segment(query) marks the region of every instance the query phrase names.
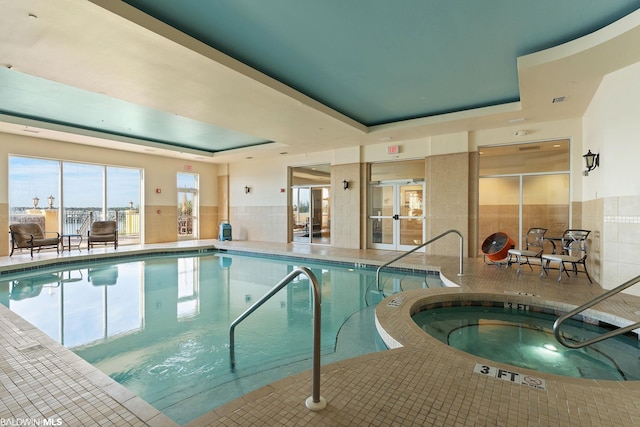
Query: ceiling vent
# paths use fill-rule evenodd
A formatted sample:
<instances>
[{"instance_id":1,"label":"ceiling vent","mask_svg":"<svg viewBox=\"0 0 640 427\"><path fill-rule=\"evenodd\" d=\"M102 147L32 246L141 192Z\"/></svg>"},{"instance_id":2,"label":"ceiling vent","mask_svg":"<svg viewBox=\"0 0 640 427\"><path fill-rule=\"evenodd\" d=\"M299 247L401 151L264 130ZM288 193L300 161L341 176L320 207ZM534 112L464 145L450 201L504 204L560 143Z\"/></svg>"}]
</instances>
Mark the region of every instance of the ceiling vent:
<instances>
[{"instance_id":1,"label":"ceiling vent","mask_svg":"<svg viewBox=\"0 0 640 427\"><path fill-rule=\"evenodd\" d=\"M553 98L552 103L560 103L565 101L566 100L566 96L563 96L559 97Z\"/></svg>"}]
</instances>

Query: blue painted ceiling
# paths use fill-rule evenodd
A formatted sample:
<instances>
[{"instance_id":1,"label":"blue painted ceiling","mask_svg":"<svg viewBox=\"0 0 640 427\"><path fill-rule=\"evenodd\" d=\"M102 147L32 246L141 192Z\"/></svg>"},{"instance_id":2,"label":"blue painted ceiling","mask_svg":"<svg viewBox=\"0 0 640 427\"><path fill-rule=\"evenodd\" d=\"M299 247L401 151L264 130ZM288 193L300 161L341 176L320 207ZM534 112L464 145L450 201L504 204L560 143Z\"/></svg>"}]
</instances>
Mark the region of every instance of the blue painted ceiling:
<instances>
[{"instance_id":1,"label":"blue painted ceiling","mask_svg":"<svg viewBox=\"0 0 640 427\"><path fill-rule=\"evenodd\" d=\"M449 0L323 0L225 0L213 1L191 0L125 0L128 4L155 18L296 90L367 127L410 119L509 103L520 100L517 57L561 44L591 33L638 9L640 1L622 0L493 0L487 1ZM216 152L271 142L269 138L221 128L212 123L153 109L145 106L4 68L0 72L0 114L27 118L209 152ZM184 80L190 79L189 72L185 70Z\"/></svg>"},{"instance_id":2,"label":"blue painted ceiling","mask_svg":"<svg viewBox=\"0 0 640 427\"><path fill-rule=\"evenodd\" d=\"M516 58L581 37L605 26L638 8L640 2L621 0L604 1L594 0L503 0L481 1L455 0L363 0L359 1L273 0L268 1L238 0L203 2L199 0L125 0L130 4L217 49L312 97L326 105L368 126L500 104L519 100Z\"/></svg>"}]
</instances>

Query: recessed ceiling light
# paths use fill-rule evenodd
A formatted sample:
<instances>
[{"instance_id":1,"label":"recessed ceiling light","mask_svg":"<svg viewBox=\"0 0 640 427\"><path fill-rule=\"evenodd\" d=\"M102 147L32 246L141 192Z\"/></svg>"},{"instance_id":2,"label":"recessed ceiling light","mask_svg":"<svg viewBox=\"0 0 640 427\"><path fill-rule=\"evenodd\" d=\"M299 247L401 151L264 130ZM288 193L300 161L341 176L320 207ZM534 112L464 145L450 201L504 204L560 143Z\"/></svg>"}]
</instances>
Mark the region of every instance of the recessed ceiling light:
<instances>
[{"instance_id":1,"label":"recessed ceiling light","mask_svg":"<svg viewBox=\"0 0 640 427\"><path fill-rule=\"evenodd\" d=\"M32 13L29 13L28 16L29 18L38 19L38 16Z\"/></svg>"}]
</instances>

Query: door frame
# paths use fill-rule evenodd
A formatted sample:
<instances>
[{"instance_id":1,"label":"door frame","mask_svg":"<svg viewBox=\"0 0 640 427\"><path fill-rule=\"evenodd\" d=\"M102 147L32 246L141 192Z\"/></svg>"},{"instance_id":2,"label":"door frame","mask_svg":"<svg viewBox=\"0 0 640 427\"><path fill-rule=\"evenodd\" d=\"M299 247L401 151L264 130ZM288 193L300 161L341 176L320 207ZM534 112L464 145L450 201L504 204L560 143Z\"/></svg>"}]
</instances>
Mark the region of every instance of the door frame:
<instances>
[{"instance_id":1,"label":"door frame","mask_svg":"<svg viewBox=\"0 0 640 427\"><path fill-rule=\"evenodd\" d=\"M295 224L295 218L292 218L291 237L291 242L322 245L330 245L331 241L331 234L324 241L322 236L320 236L320 241L314 239L315 226L317 225L314 221L316 212L318 212L317 201L314 197L314 191L320 191L327 190L330 198L332 189L330 185L320 184L316 185L297 185L291 186L291 190L297 190L299 195L301 189L308 190L309 200L307 224L301 229L298 228L299 224ZM320 232L322 232L324 209L322 205L324 198L321 196L319 201L320 205L319 209L320 215ZM331 211L329 208L327 217L328 225L329 234L330 232ZM295 236L301 232L302 236ZM297 200L293 205L298 205ZM293 216L297 215L294 212ZM300 239L301 237L306 239Z\"/></svg>"},{"instance_id":2,"label":"door frame","mask_svg":"<svg viewBox=\"0 0 640 427\"><path fill-rule=\"evenodd\" d=\"M426 189L426 184L424 180L411 180L403 179L401 180L394 180L374 182L370 182L368 186L369 198L367 217L367 247L374 249L395 250L410 250L423 243L426 235L426 218L424 206ZM422 214L418 216L412 215L401 215L401 200L402 194L401 187L419 184L422 188ZM392 188L393 207L393 211L392 215L374 215L372 211L373 195L374 188L387 187ZM401 225L403 220L411 220L414 219L422 219L422 234L421 241L413 245L401 244ZM374 232L373 221L377 220L380 222L384 221L393 220L392 225L392 243L375 243L373 238ZM420 251L424 251L423 247Z\"/></svg>"},{"instance_id":3,"label":"door frame","mask_svg":"<svg viewBox=\"0 0 640 427\"><path fill-rule=\"evenodd\" d=\"M179 181L179 175L192 176L194 180L195 187L181 187L177 184L177 205L179 209L183 197L187 195L191 195L191 214L187 216L191 223L190 225L191 233L182 234L179 232L180 224L180 216L178 213L177 234L177 240L199 240L199 183L200 175L195 173L178 172L176 176L177 181ZM189 228L187 224L187 230Z\"/></svg>"}]
</instances>

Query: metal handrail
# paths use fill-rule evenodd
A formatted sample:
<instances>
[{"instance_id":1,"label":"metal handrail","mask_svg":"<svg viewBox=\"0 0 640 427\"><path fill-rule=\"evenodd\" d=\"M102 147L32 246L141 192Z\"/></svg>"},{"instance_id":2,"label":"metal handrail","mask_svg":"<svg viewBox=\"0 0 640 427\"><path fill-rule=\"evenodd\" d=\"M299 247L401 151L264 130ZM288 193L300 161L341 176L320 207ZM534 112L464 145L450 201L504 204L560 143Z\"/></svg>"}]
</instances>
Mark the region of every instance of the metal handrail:
<instances>
[{"instance_id":1,"label":"metal handrail","mask_svg":"<svg viewBox=\"0 0 640 427\"><path fill-rule=\"evenodd\" d=\"M576 343L567 342L561 334L560 331L561 324L566 320L620 292L632 286L640 281L640 275L634 278L582 305L560 317L554 322L553 331L555 338L564 346L575 349L580 348L620 335L631 331L640 327L640 322L616 329L588 340Z\"/></svg>"},{"instance_id":2,"label":"metal handrail","mask_svg":"<svg viewBox=\"0 0 640 427\"><path fill-rule=\"evenodd\" d=\"M404 253L382 265L377 268L376 275L376 285L377 291L380 291L380 284L379 277L381 269L418 250L427 245L432 243L449 234L454 233L458 235L460 239L459 262L459 276L463 276L463 237L461 233L457 230L451 229L414 248L409 251Z\"/></svg>"},{"instance_id":3,"label":"metal handrail","mask_svg":"<svg viewBox=\"0 0 640 427\"><path fill-rule=\"evenodd\" d=\"M235 366L234 335L235 327L269 299L298 276L302 274L306 275L309 279L312 285L313 291L313 340L312 395L305 401L307 408L316 411L326 408L326 400L320 396L320 349L321 327L321 296L320 287L316 277L308 267L299 267L294 270L285 277L266 294L249 308L235 320L231 324L229 328L230 340L230 351L231 369L234 370Z\"/></svg>"}]
</instances>

